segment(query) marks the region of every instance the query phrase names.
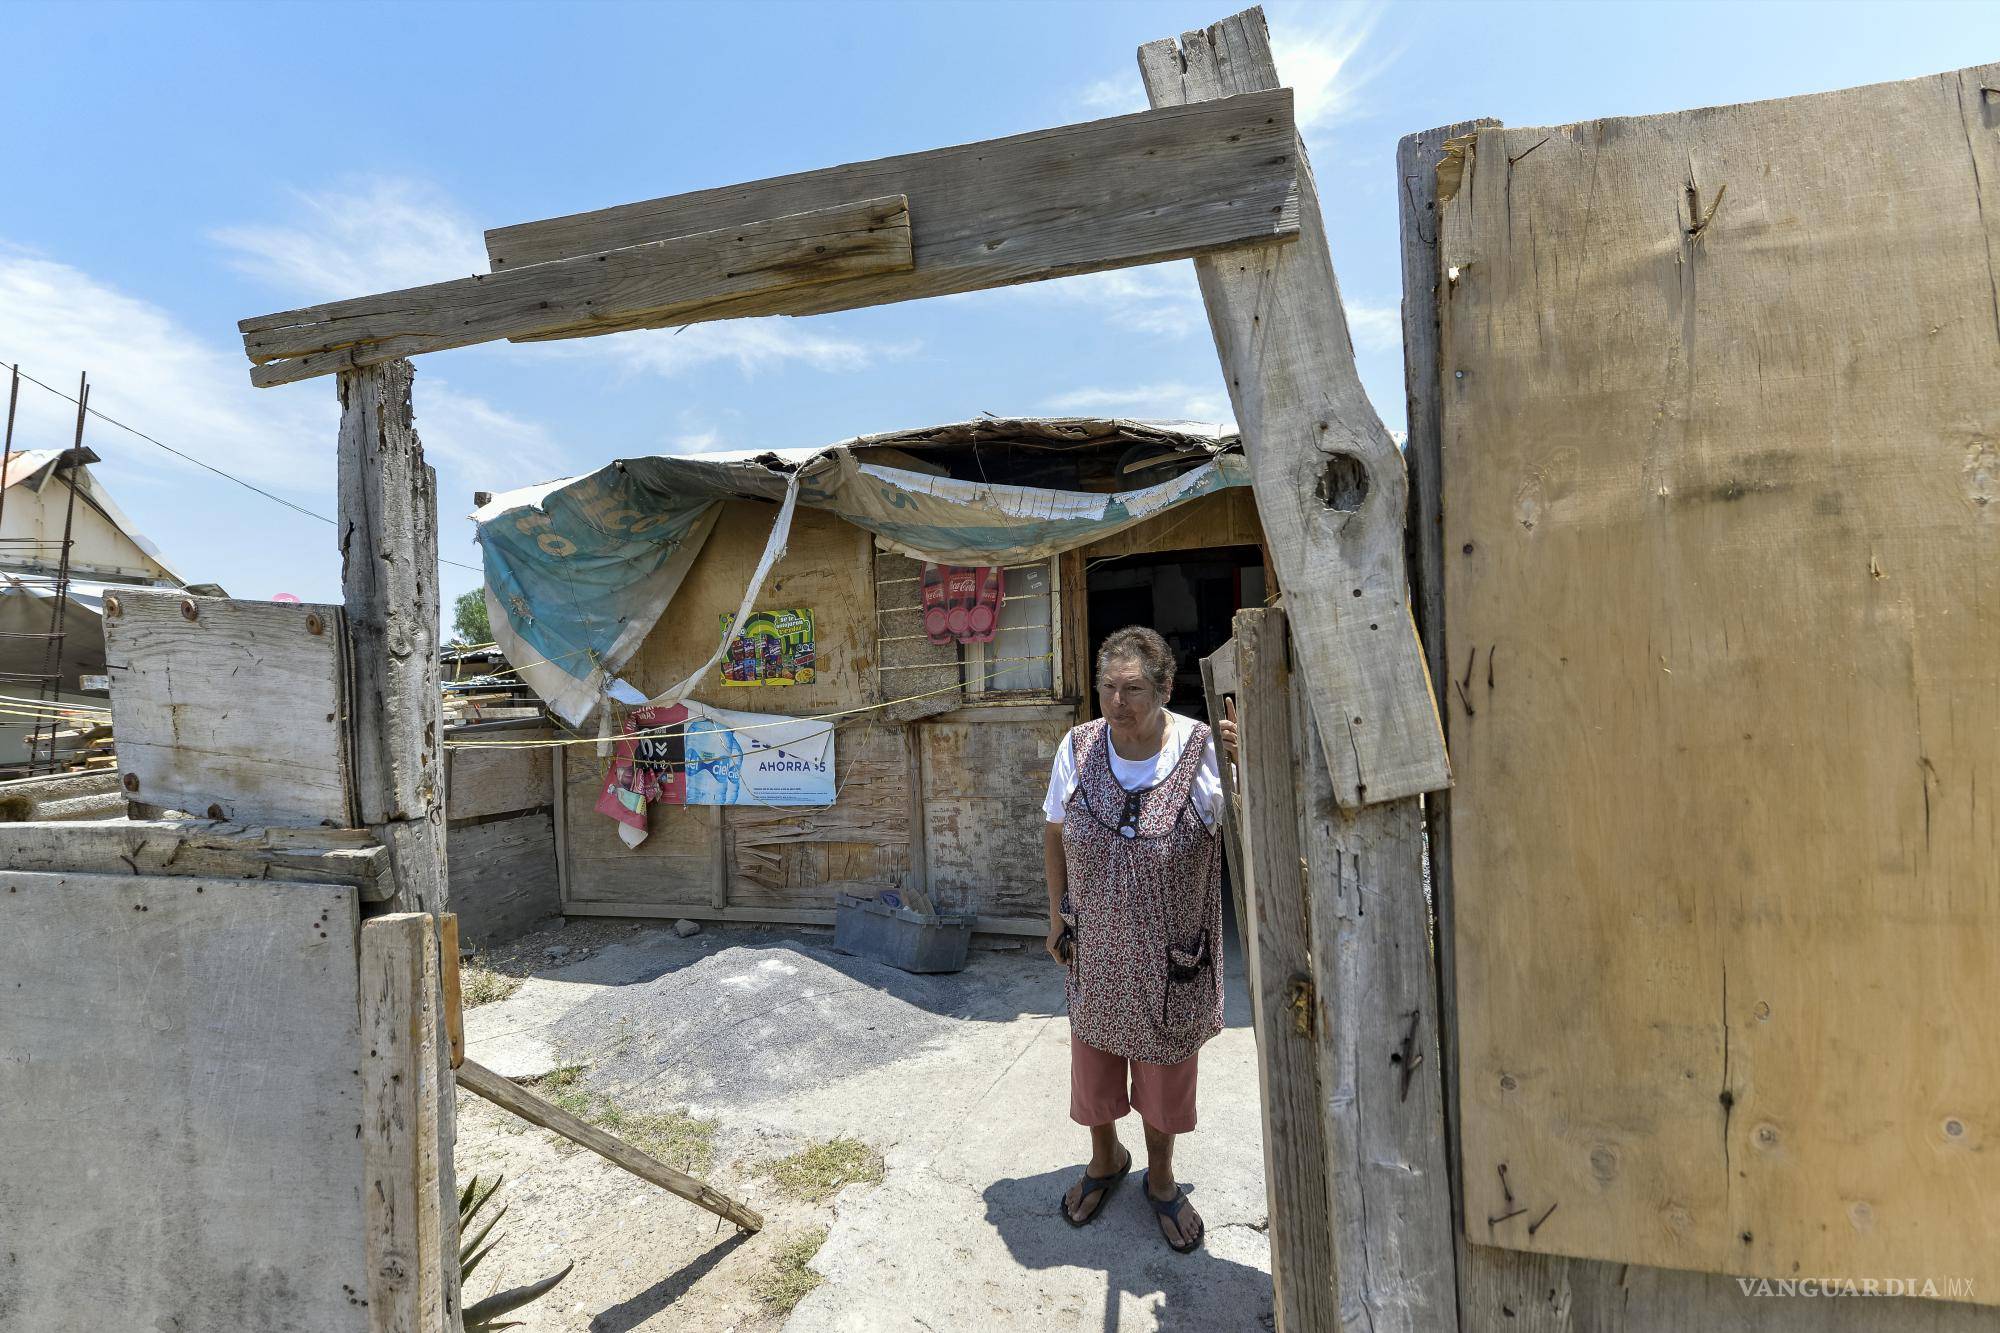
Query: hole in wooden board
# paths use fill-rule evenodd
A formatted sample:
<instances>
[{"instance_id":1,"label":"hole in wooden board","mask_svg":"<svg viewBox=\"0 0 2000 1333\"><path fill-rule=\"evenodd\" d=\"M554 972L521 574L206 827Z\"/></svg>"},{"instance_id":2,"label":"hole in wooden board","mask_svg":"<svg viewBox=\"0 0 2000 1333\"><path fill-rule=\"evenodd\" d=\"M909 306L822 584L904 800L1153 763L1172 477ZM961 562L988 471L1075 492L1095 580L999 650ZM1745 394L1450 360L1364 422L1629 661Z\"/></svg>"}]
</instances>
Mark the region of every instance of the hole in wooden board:
<instances>
[{"instance_id":1,"label":"hole in wooden board","mask_svg":"<svg viewBox=\"0 0 2000 1333\"><path fill-rule=\"evenodd\" d=\"M1356 512L1369 494L1370 485L1367 468L1360 458L1347 452L1330 455L1323 469L1317 491L1322 503L1339 512Z\"/></svg>"}]
</instances>

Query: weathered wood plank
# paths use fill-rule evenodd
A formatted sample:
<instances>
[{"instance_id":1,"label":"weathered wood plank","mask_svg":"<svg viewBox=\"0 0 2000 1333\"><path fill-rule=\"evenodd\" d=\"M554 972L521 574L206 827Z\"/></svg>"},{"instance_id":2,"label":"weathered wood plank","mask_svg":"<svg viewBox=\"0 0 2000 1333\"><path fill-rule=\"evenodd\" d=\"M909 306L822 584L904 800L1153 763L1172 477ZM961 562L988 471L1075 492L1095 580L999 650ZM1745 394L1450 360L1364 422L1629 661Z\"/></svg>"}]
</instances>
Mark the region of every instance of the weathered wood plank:
<instances>
[{"instance_id":1,"label":"weathered wood plank","mask_svg":"<svg viewBox=\"0 0 2000 1333\"><path fill-rule=\"evenodd\" d=\"M458 1067L456 1076L459 1085L510 1112L593 1151L619 1167L753 1233L762 1229L762 1215L692 1176L671 1167L573 1115L515 1083L468 1059Z\"/></svg>"},{"instance_id":2,"label":"weathered wood plank","mask_svg":"<svg viewBox=\"0 0 2000 1333\"><path fill-rule=\"evenodd\" d=\"M968 910L1005 918L1041 918L1047 931L1047 883L1038 855L1045 818L1040 808L1056 752L1071 724L1066 709L1042 720L987 722L971 715L984 710L967 710L967 720L929 719L921 724L924 825L930 895L939 909Z\"/></svg>"},{"instance_id":3,"label":"weathered wood plank","mask_svg":"<svg viewBox=\"0 0 2000 1333\"><path fill-rule=\"evenodd\" d=\"M902 196L834 204L790 217L775 217L608 251L243 320L240 325L254 385L278 384L432 351L524 336L584 337L625 328L699 322L714 305L850 278L908 271L912 265L909 208Z\"/></svg>"},{"instance_id":4,"label":"weathered wood plank","mask_svg":"<svg viewBox=\"0 0 2000 1333\"><path fill-rule=\"evenodd\" d=\"M112 781L112 791L50 799L33 800L23 797L0 795L0 819L14 822L99 820L124 816L132 804L117 785L118 773L107 770L102 775Z\"/></svg>"},{"instance_id":5,"label":"weathered wood plank","mask_svg":"<svg viewBox=\"0 0 2000 1333\"><path fill-rule=\"evenodd\" d=\"M45 820L53 817L41 812L58 802L79 803L106 796L114 796L121 802L124 798L118 772L108 770L77 774L57 774L0 781L0 820Z\"/></svg>"},{"instance_id":6,"label":"weathered wood plank","mask_svg":"<svg viewBox=\"0 0 2000 1333\"><path fill-rule=\"evenodd\" d=\"M1218 767L1223 800L1222 828L1236 923L1241 934L1247 940L1250 926L1244 886L1246 872L1241 846L1241 809L1238 797L1235 765L1218 749ZM1232 640L1201 661L1207 719L1212 728L1225 718L1229 699L1233 698L1236 672L1236 645Z\"/></svg>"},{"instance_id":7,"label":"weathered wood plank","mask_svg":"<svg viewBox=\"0 0 2000 1333\"><path fill-rule=\"evenodd\" d=\"M490 231L486 241L494 272L799 212L856 199L902 194L910 200L914 271L852 279L734 301L708 312L711 318L821 313L1191 256L1220 248L1289 238L1297 233L1291 92L1278 90L1209 106L1177 107L664 198Z\"/></svg>"},{"instance_id":8,"label":"weathered wood plank","mask_svg":"<svg viewBox=\"0 0 2000 1333\"><path fill-rule=\"evenodd\" d=\"M1324 1333L1339 1327L1340 1289L1330 1211L1329 1162L1315 1039L1314 969L1309 950L1300 827L1285 613L1253 608L1235 614L1234 633L1241 691L1238 697L1244 898L1250 926L1244 938L1258 1048L1272 1272L1278 1333Z\"/></svg>"},{"instance_id":9,"label":"weathered wood plank","mask_svg":"<svg viewBox=\"0 0 2000 1333\"><path fill-rule=\"evenodd\" d=\"M361 1038L359 1063L364 1102L359 1135L364 1157L370 1327L376 1333L438 1333L458 1325L456 1310L447 1304L440 1174L441 1156L450 1150L440 1136L441 1069L449 1058L441 1052L436 923L427 912L374 917L361 925L359 957Z\"/></svg>"},{"instance_id":10,"label":"weathered wood plank","mask_svg":"<svg viewBox=\"0 0 2000 1333\"><path fill-rule=\"evenodd\" d=\"M441 705L438 684L438 614L435 474L424 461L409 400L414 371L406 361L347 373L340 378L339 508L345 611L353 665L354 772L360 822L376 829L395 859L401 910L443 911L446 901L440 777Z\"/></svg>"},{"instance_id":11,"label":"weathered wood plank","mask_svg":"<svg viewBox=\"0 0 2000 1333\"><path fill-rule=\"evenodd\" d=\"M389 851L396 911L443 913L447 908L448 884L441 767L442 709L439 681L439 594L435 473L425 464L411 409L412 367L404 360L341 374L338 385L342 409L337 465L344 604L353 670L354 775L358 815ZM458 1230L452 1149L455 1141L455 1097L439 1097L428 1151L435 1153L441 1304L454 1327L459 1320ZM448 1052L434 1042L439 1085L449 1088ZM435 1006L437 972L432 958L430 995Z\"/></svg>"},{"instance_id":12,"label":"weathered wood plank","mask_svg":"<svg viewBox=\"0 0 2000 1333\"><path fill-rule=\"evenodd\" d=\"M2000 957L2000 833L1969 796L2000 784L2000 606L1988 587L2000 550L1992 505L1993 421L1996 349L1990 242L1999 223L1973 185L2000 176L1990 65L1953 74L1751 105L1547 128L1481 130L1443 212L1441 381L1454 753L1464 777L1451 819L1466 1212L1476 1239L1606 1260L1757 1275L1919 1273L1974 1282L1974 1300L2000 1301L2000 1160L1978 1150L1977 1107L2000 1103L2000 1014L1986 1000ZM1503 1161L1524 1197L1561 1208L1533 1237L1516 1223L1485 1230Z\"/></svg>"},{"instance_id":13,"label":"weathered wood plank","mask_svg":"<svg viewBox=\"0 0 2000 1333\"><path fill-rule=\"evenodd\" d=\"M255 879L352 886L362 902L380 901L393 893L387 852L366 831L313 828L258 827L197 820L144 821L110 817L102 820L0 824L0 864L18 870L233 879Z\"/></svg>"},{"instance_id":14,"label":"weathered wood plank","mask_svg":"<svg viewBox=\"0 0 2000 1333\"><path fill-rule=\"evenodd\" d=\"M355 895L348 887L215 879L30 873L0 861L0 1120L6 1137L0 1189L0 1328L21 1333L94 1333L98 1330L271 1330L275 1333L363 1333L369 1328L362 1173Z\"/></svg>"},{"instance_id":15,"label":"weathered wood plank","mask_svg":"<svg viewBox=\"0 0 2000 1333\"><path fill-rule=\"evenodd\" d=\"M1458 1326L1453 1217L1438 1048L1437 990L1423 880L1421 813L1413 799L1347 812L1335 799L1301 677L1292 681L1306 882L1307 925L1316 999L1320 1105L1328 1153L1342 1326L1386 1333L1440 1333Z\"/></svg>"},{"instance_id":16,"label":"weathered wood plank","mask_svg":"<svg viewBox=\"0 0 2000 1333\"><path fill-rule=\"evenodd\" d=\"M451 904L467 944L487 945L518 936L562 911L552 813L542 811L451 828L447 834ZM533 752L538 769L547 769L540 751Z\"/></svg>"},{"instance_id":17,"label":"weathered wood plank","mask_svg":"<svg viewBox=\"0 0 2000 1333\"><path fill-rule=\"evenodd\" d=\"M451 746L450 742L459 734L459 729L448 730L446 756L448 771L446 814L449 822L536 810L553 804L551 770L544 748L510 748L479 746ZM518 730L510 729L496 737L511 740L549 739L555 734L548 727L525 727Z\"/></svg>"},{"instance_id":18,"label":"weathered wood plank","mask_svg":"<svg viewBox=\"0 0 2000 1333\"><path fill-rule=\"evenodd\" d=\"M1413 596L1434 697L1443 697L1450 687L1449 655L1444 608L1444 568L1437 297L1438 269L1437 168L1450 141L1499 122L1480 118L1404 137L1398 145L1397 168L1403 283L1402 320L1408 429L1405 450L1411 476L1411 508L1407 534ZM1424 800L1425 839L1434 921L1439 1024L1438 1042L1445 1093L1443 1102L1450 1175L1458 1180L1457 1067L1453 916L1450 868L1450 790L1428 793ZM1455 1228L1462 1237L1462 1191L1451 1191ZM1439 717L1449 744L1452 712L1447 707Z\"/></svg>"},{"instance_id":19,"label":"weathered wood plank","mask_svg":"<svg viewBox=\"0 0 2000 1333\"><path fill-rule=\"evenodd\" d=\"M349 671L341 607L198 597L175 590L134 587L106 596L103 621L120 768L126 793L151 805L243 823L350 825L354 822L347 696Z\"/></svg>"},{"instance_id":20,"label":"weathered wood plank","mask_svg":"<svg viewBox=\"0 0 2000 1333\"><path fill-rule=\"evenodd\" d=\"M1298 242L1197 258L1196 269L1252 471L1259 515L1278 572L1337 794L1349 809L1449 786L1450 771L1409 608L1402 547L1407 486L1403 461L1361 388L1310 167L1297 148ZM1155 107L1249 94L1279 85L1261 10L1250 10L1203 31L1142 47L1139 66Z\"/></svg>"},{"instance_id":21,"label":"weathered wood plank","mask_svg":"<svg viewBox=\"0 0 2000 1333\"><path fill-rule=\"evenodd\" d=\"M462 1064L465 1054L458 916L454 913L444 913L437 918L440 974L441 1008L449 1050L449 1063L454 1070Z\"/></svg>"},{"instance_id":22,"label":"weathered wood plank","mask_svg":"<svg viewBox=\"0 0 2000 1333\"><path fill-rule=\"evenodd\" d=\"M1526 1253L1469 1243L1461 1227L1457 1237L1460 1305L1465 1333L1974 1333L1990 1333L1997 1321L1989 1309L1905 1299L1759 1299L1746 1296L1734 1279L1716 1275ZM1411 567L1419 621L1439 698L1449 686L1450 647L1444 636L1442 470L1437 340L1436 169L1447 142L1498 124L1481 119L1405 137L1398 150L1404 266L1404 340L1410 425L1406 449L1412 472ZM1450 849L1450 792L1425 797L1440 992L1441 1036L1453 1177L1457 1179L1457 1028L1454 974L1454 890ZM1453 710L1441 710L1449 739Z\"/></svg>"}]
</instances>

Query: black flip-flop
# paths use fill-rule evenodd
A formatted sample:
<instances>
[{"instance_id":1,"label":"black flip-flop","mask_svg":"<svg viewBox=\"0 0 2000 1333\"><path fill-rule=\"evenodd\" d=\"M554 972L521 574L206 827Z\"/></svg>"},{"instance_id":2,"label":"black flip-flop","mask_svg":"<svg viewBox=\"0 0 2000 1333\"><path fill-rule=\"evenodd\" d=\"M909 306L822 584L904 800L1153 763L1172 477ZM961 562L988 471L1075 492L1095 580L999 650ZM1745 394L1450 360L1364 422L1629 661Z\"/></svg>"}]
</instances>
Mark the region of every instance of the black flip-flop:
<instances>
[{"instance_id":1,"label":"black flip-flop","mask_svg":"<svg viewBox=\"0 0 2000 1333\"><path fill-rule=\"evenodd\" d=\"M1095 1195L1101 1194L1105 1196L1089 1213L1080 1220L1071 1213L1066 1194L1059 1200L1059 1211L1072 1227L1081 1227L1096 1219L1102 1212L1110 1194L1129 1172L1132 1162L1132 1153L1127 1148L1124 1165L1111 1176L1101 1178L1090 1175L1086 1164L1082 1178L1083 1190L1076 1201L1079 1209Z\"/></svg>"},{"instance_id":2,"label":"black flip-flop","mask_svg":"<svg viewBox=\"0 0 2000 1333\"><path fill-rule=\"evenodd\" d=\"M1181 1215L1188 1203L1188 1196L1177 1187L1173 1198L1164 1202L1151 1195L1149 1180L1142 1174L1144 1196L1157 1216L1169 1218L1177 1227L1181 1225ZM1186 1254L1197 1248L1205 1238L1205 1220L1201 1220L1196 1234L1184 1243L1167 1242L1176 1253ZM1164 1230L1161 1238L1166 1239Z\"/></svg>"}]
</instances>

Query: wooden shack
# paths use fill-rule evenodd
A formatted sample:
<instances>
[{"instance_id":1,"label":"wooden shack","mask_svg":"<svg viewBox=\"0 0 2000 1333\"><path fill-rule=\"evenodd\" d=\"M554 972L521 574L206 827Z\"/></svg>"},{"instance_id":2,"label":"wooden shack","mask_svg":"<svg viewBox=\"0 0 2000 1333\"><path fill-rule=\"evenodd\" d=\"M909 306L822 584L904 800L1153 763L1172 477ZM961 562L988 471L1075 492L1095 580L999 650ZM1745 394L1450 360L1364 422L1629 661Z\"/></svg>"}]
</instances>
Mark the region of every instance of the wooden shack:
<instances>
[{"instance_id":1,"label":"wooden shack","mask_svg":"<svg viewBox=\"0 0 2000 1333\"><path fill-rule=\"evenodd\" d=\"M1039 813L1051 760L1066 729L1092 715L1089 661L1105 634L1134 622L1161 630L1181 659L1173 707L1201 713L1199 661L1227 639L1235 610L1263 604L1276 591L1250 487L1232 485L1050 558L1005 564L1005 595L993 643L936 646L924 635L918 603L922 566L861 525L828 510L800 507L757 605L813 612L816 668L811 682L744 690L711 668L687 697L718 708L836 719L837 795L828 807L653 806L646 840L627 848L612 821L595 810L609 762L588 745L564 746L558 827L565 913L827 924L840 891L867 895L915 881L943 908L976 911L982 930L1038 935L1047 928ZM1153 484L1239 448L1235 436L1188 426L1108 421L992 419L851 441L856 458L959 479L1064 492L1119 492ZM675 687L715 652L721 617L734 612L772 531L775 502L729 498L662 618L622 670L623 679L650 697Z\"/></svg>"}]
</instances>

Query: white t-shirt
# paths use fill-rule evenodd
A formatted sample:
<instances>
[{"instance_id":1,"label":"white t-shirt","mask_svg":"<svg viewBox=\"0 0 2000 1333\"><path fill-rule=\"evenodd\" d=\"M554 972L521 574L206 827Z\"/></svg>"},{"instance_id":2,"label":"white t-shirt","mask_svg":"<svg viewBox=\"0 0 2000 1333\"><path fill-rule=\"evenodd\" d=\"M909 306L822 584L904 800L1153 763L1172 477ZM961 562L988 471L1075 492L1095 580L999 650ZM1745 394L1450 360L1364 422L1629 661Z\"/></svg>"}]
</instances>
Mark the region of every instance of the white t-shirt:
<instances>
[{"instance_id":1,"label":"white t-shirt","mask_svg":"<svg viewBox=\"0 0 2000 1333\"><path fill-rule=\"evenodd\" d=\"M1180 761L1185 744L1196 724L1191 718L1169 711L1161 748L1155 757L1133 761L1120 757L1115 745L1108 746L1110 767L1115 780L1128 791L1146 789L1166 780ZM1044 806L1047 822L1060 825L1064 819L1066 805L1078 782L1073 729L1063 739L1056 753ZM1211 732L1194 779L1192 795L1195 807L1205 826L1213 829L1220 801L1221 787L1214 741Z\"/></svg>"}]
</instances>

